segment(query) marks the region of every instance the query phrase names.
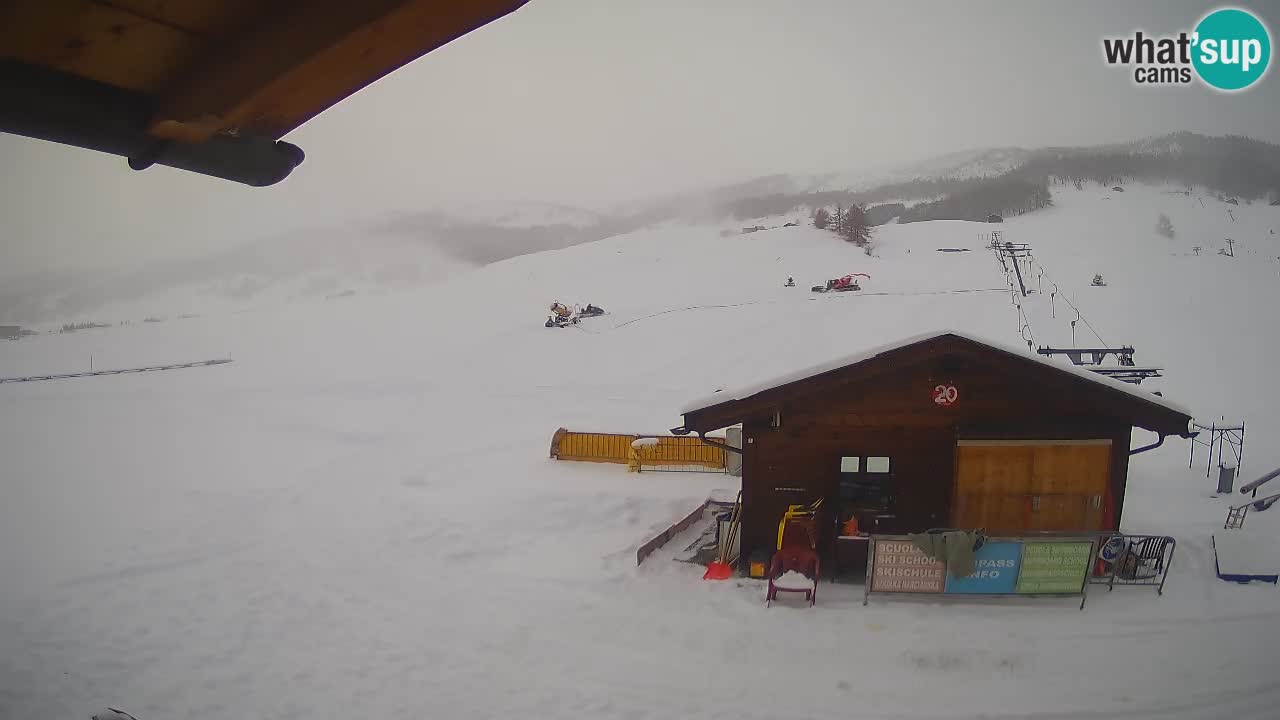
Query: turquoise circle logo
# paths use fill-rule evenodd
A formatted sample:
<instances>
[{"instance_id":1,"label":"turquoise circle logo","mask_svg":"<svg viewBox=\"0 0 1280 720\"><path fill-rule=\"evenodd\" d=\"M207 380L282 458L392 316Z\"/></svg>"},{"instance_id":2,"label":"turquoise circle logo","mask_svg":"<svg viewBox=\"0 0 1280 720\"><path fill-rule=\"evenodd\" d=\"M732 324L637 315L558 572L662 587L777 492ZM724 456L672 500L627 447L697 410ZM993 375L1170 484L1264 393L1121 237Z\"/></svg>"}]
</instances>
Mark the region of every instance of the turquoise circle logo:
<instances>
[{"instance_id":1,"label":"turquoise circle logo","mask_svg":"<svg viewBox=\"0 0 1280 720\"><path fill-rule=\"evenodd\" d=\"M1265 74L1270 58L1270 37L1265 25L1251 13L1236 8L1218 9L1205 16L1196 27L1192 62L1202 81L1217 89L1227 91L1242 90L1254 84Z\"/></svg>"}]
</instances>

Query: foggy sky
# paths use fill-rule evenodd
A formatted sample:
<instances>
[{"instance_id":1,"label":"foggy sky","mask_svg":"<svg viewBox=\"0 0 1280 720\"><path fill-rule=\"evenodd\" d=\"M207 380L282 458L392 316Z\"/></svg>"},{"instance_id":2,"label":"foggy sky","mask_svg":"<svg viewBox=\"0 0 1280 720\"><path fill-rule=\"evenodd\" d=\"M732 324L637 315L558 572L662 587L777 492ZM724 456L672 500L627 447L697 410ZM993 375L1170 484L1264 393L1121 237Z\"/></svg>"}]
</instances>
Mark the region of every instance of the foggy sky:
<instances>
[{"instance_id":1,"label":"foggy sky","mask_svg":"<svg viewBox=\"0 0 1280 720\"><path fill-rule=\"evenodd\" d=\"M125 269L150 262L188 257L266 237L413 210L499 205L505 201L554 202L607 210L616 204L780 172L815 172L903 164L936 154L992 146L1074 145L1127 140L1183 129L1211 134L1236 133L1280 143L1280 82L1274 69L1249 92L1226 96L1201 87L1136 88L1127 72L1101 62L1101 37L1185 30L1218 2L902 2L715 0L532 0L525 8L420 59L332 108L287 137L307 151L307 161L280 185L260 190L160 167L135 174L121 158L0 134L0 277L29 273ZM1271 27L1273 46L1280 31L1280 2L1245 2Z\"/></svg>"}]
</instances>

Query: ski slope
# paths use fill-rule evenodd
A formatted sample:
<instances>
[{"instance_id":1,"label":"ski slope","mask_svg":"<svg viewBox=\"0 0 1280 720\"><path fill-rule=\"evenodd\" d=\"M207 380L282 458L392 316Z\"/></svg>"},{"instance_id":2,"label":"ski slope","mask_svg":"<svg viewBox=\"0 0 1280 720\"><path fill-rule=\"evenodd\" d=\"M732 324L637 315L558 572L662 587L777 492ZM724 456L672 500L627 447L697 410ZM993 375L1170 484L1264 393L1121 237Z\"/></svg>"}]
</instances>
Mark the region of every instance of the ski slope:
<instances>
[{"instance_id":1,"label":"ski slope","mask_svg":"<svg viewBox=\"0 0 1280 720\"><path fill-rule=\"evenodd\" d=\"M628 474L618 467L548 461L547 442L556 427L656 433L680 423L679 407L720 387L736 387L943 327L1017 347L1022 323L997 261L981 248L992 225L935 222L880 227L874 257L808 226L721 237L722 226L662 226L558 251L517 257L414 289L0 343L0 375L112 367L234 357L230 365L162 373L0 386L0 718L83 717L107 705L144 719L359 716L825 718L1272 718L1280 697L1272 660L1280 643L1280 595L1274 586L1233 586L1215 579L1209 541L1233 498L1212 498L1202 463L1189 472L1182 440L1133 459L1124 527L1168 533L1180 541L1164 596L1137 587L1092 593L1084 613L1070 599L957 604L881 600L862 608L860 587L824 585L816 608L763 607L764 586L751 581L711 583L661 551L636 569L635 548L733 478L696 474ZM1022 301L1037 343L1067 343L1071 333L1058 300L1069 298L1109 343L1135 345L1138 363L1162 365L1164 395L1207 418L1247 419L1246 479L1280 464L1280 418L1270 366L1280 343L1269 309L1280 306L1280 207L1227 205L1134 185L1124 193L1055 187L1055 208L1004 223L1005 239L1027 243L1062 293L1051 310L1043 293ZM554 301L601 304L610 314L569 329L544 329L545 309ZM814 295L807 287L852 271L871 274L861 293ZM1244 532L1280 536L1280 513L1251 513ZM1169 241L1153 232L1158 212L1169 213L1178 235ZM1235 259L1214 255L1227 235L1237 240ZM1087 286L1101 272L1109 287Z\"/></svg>"}]
</instances>

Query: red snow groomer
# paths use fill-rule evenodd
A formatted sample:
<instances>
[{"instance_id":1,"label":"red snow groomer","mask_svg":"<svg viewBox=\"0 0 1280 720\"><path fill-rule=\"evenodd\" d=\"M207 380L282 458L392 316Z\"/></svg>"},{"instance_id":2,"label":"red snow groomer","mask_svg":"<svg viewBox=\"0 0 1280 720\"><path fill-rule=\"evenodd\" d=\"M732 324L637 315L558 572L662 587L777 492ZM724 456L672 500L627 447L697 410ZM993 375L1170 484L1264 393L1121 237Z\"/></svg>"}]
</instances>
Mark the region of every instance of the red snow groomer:
<instances>
[{"instance_id":1,"label":"red snow groomer","mask_svg":"<svg viewBox=\"0 0 1280 720\"><path fill-rule=\"evenodd\" d=\"M825 285L812 286L811 291L821 293L832 292L859 291L861 288L856 279L860 277L870 279L870 275L863 273L853 273L837 279L828 280Z\"/></svg>"}]
</instances>

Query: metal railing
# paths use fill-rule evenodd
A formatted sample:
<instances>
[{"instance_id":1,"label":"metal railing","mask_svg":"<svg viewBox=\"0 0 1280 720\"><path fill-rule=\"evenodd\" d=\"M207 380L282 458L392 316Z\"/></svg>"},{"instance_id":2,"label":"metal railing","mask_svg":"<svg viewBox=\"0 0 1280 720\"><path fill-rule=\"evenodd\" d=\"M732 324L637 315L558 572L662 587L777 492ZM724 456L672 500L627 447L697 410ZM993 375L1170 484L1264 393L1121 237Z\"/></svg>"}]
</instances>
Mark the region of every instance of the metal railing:
<instances>
[{"instance_id":1,"label":"metal railing","mask_svg":"<svg viewBox=\"0 0 1280 720\"><path fill-rule=\"evenodd\" d=\"M1280 493L1270 496L1253 500L1244 504L1230 507L1224 525L1224 529L1241 529L1251 508L1259 511L1268 509L1280 499ZM1242 485L1239 489L1240 493L1245 494L1251 493L1253 498L1257 498L1258 489L1275 478L1280 477L1280 467L1246 484Z\"/></svg>"},{"instance_id":2,"label":"metal railing","mask_svg":"<svg viewBox=\"0 0 1280 720\"><path fill-rule=\"evenodd\" d=\"M1258 488L1272 480L1280 476L1280 468L1278 468L1242 486L1239 489L1242 494L1252 492L1254 497L1256 497Z\"/></svg>"},{"instance_id":3,"label":"metal railing","mask_svg":"<svg viewBox=\"0 0 1280 720\"><path fill-rule=\"evenodd\" d=\"M1268 509L1280 500L1280 493L1238 505L1230 507L1224 525L1224 529L1242 529L1246 516L1251 508L1259 511Z\"/></svg>"},{"instance_id":4,"label":"metal railing","mask_svg":"<svg viewBox=\"0 0 1280 720\"><path fill-rule=\"evenodd\" d=\"M1177 540L1171 536L1112 533L1099 538L1099 562L1089 576L1090 584L1106 584L1109 591L1117 585L1142 586L1156 587L1158 594L1162 595Z\"/></svg>"},{"instance_id":5,"label":"metal railing","mask_svg":"<svg viewBox=\"0 0 1280 720\"><path fill-rule=\"evenodd\" d=\"M233 362L230 358L223 358L210 360L162 365L128 368L86 371L82 372L8 377L0 377L0 383L15 383L102 376L140 373L192 368L225 364Z\"/></svg>"}]
</instances>

